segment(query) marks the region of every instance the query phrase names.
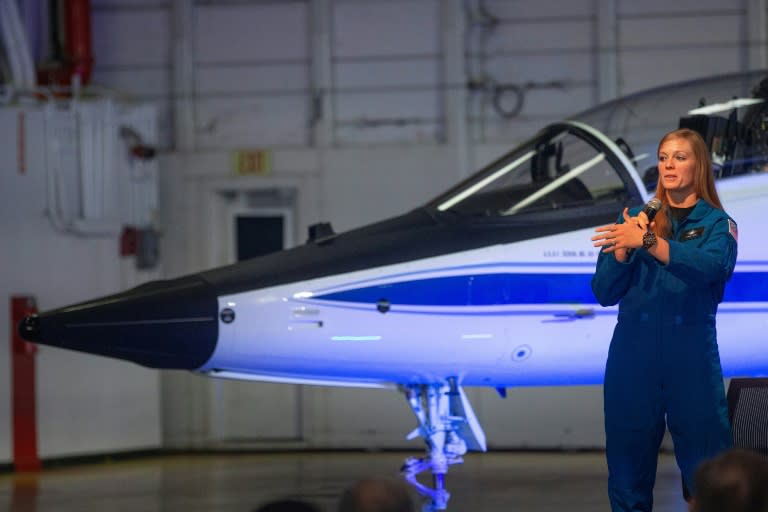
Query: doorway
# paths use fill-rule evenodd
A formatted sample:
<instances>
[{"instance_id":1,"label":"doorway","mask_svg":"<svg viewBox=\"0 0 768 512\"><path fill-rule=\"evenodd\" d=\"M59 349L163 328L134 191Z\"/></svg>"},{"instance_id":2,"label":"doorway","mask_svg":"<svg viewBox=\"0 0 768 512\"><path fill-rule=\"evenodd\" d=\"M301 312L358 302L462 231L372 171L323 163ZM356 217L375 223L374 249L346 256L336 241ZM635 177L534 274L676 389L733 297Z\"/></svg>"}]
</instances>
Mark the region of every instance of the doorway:
<instances>
[{"instance_id":1,"label":"doorway","mask_svg":"<svg viewBox=\"0 0 768 512\"><path fill-rule=\"evenodd\" d=\"M298 385L265 383L252 381L224 380L215 379L212 388L212 436L216 441L226 443L255 443L289 441L299 441L302 437L302 387ZM259 257L294 246L296 189L269 188L234 191L218 191L217 196L218 224L227 227L213 240L218 240L224 250L216 251L224 257L220 264L229 264Z\"/></svg>"}]
</instances>

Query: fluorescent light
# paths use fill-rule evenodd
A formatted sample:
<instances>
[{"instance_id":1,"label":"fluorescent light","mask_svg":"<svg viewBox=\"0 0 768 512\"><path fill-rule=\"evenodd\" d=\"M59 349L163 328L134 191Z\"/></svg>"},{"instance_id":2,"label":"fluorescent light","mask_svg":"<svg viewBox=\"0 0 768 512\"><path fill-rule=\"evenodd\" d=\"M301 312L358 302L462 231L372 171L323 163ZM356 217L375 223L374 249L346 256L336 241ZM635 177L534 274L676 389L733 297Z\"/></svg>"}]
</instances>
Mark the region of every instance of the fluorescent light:
<instances>
[{"instance_id":1,"label":"fluorescent light","mask_svg":"<svg viewBox=\"0 0 768 512\"><path fill-rule=\"evenodd\" d=\"M600 162L605 159L604 153L600 153L591 159L583 163L549 183L534 193L520 201L509 209L501 213L504 216L512 214L534 202L566 182L578 176Z\"/></svg>"},{"instance_id":2,"label":"fluorescent light","mask_svg":"<svg viewBox=\"0 0 768 512\"><path fill-rule=\"evenodd\" d=\"M361 336L333 336L330 340L337 341L376 341L381 339L381 336L371 335L365 335Z\"/></svg>"},{"instance_id":3,"label":"fluorescent light","mask_svg":"<svg viewBox=\"0 0 768 512\"><path fill-rule=\"evenodd\" d=\"M752 105L761 103L765 100L758 98L737 98L726 102L703 106L689 111L688 114L692 115L696 115L700 114L707 115Z\"/></svg>"},{"instance_id":4,"label":"fluorescent light","mask_svg":"<svg viewBox=\"0 0 768 512\"><path fill-rule=\"evenodd\" d=\"M473 194L487 185L533 157L536 152L532 150L492 174L465 190L441 204L436 208L440 211L444 211L459 203L469 196Z\"/></svg>"}]
</instances>

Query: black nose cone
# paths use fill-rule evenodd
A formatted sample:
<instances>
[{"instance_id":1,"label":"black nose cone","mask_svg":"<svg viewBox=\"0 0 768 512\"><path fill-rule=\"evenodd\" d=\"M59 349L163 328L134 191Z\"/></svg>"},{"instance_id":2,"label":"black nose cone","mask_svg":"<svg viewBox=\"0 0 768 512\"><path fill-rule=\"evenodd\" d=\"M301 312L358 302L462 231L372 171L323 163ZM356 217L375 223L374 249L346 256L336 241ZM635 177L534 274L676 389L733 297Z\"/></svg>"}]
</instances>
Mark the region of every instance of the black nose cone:
<instances>
[{"instance_id":1,"label":"black nose cone","mask_svg":"<svg viewBox=\"0 0 768 512\"><path fill-rule=\"evenodd\" d=\"M218 335L218 301L216 293L208 282L196 276L190 276L173 280L152 282L121 293L25 317L17 328L22 337L31 342L131 361L152 368L195 370L206 362L216 347Z\"/></svg>"}]
</instances>

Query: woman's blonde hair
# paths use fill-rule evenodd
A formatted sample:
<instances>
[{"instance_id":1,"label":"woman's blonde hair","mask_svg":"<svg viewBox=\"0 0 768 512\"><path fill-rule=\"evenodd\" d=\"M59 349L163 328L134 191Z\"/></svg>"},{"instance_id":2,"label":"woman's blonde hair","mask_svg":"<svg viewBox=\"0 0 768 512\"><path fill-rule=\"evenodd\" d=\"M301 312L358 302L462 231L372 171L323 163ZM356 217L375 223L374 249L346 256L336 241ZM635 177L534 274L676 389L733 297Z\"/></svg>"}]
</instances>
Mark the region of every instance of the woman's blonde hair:
<instances>
[{"instance_id":1,"label":"woman's blonde hair","mask_svg":"<svg viewBox=\"0 0 768 512\"><path fill-rule=\"evenodd\" d=\"M660 140L657 150L657 156L663 144L669 140L677 138L686 140L690 144L695 160L694 180L693 181L695 194L717 209L723 209L716 189L709 149L701 136L695 131L684 128L669 132ZM654 231L658 237L669 238L672 234L671 221L667 213L669 204L668 194L661 179L658 179L655 195L663 204L655 218L655 226Z\"/></svg>"}]
</instances>

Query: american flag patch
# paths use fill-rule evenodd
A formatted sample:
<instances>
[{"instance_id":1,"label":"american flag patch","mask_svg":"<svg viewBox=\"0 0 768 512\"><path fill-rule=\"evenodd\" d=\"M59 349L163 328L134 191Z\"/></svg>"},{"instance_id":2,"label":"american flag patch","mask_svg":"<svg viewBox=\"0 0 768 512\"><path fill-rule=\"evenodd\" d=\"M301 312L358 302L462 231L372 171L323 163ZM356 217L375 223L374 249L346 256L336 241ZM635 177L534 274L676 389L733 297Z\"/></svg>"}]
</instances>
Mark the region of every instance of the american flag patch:
<instances>
[{"instance_id":1,"label":"american flag patch","mask_svg":"<svg viewBox=\"0 0 768 512\"><path fill-rule=\"evenodd\" d=\"M738 230L737 225L733 220L729 218L728 221L729 228L729 232L738 243Z\"/></svg>"}]
</instances>

